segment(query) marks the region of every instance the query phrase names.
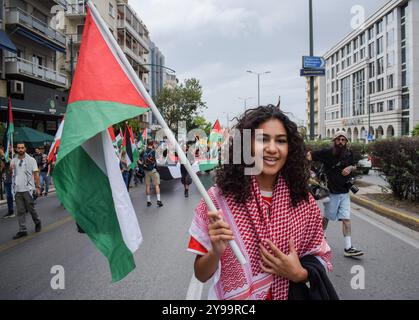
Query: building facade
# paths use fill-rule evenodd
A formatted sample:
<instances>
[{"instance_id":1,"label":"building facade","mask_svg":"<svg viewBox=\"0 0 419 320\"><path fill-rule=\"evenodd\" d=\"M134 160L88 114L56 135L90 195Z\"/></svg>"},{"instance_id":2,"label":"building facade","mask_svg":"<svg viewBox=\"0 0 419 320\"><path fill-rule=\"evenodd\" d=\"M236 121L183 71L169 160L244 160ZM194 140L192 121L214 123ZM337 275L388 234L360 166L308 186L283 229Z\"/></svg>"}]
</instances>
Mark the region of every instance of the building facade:
<instances>
[{"instance_id":1,"label":"building facade","mask_svg":"<svg viewBox=\"0 0 419 320\"><path fill-rule=\"evenodd\" d=\"M324 113L324 106L325 104L323 100L325 99L325 77L315 77L314 86L314 118L315 120L314 125L315 139L322 139L325 135L324 117L320 116ZM307 77L306 82L306 112L308 121L307 122L307 133L309 136L311 127L310 120L310 79L311 78Z\"/></svg>"},{"instance_id":2,"label":"building facade","mask_svg":"<svg viewBox=\"0 0 419 320\"><path fill-rule=\"evenodd\" d=\"M326 88L324 98L324 111L321 115L324 119L326 137L332 137L336 131L342 130L347 132L352 141L366 141L370 139L375 139L409 135L419 122L419 0L392 0L379 9L376 13L367 19L363 27L353 31L324 55L326 62Z\"/></svg>"},{"instance_id":3,"label":"building facade","mask_svg":"<svg viewBox=\"0 0 419 320\"><path fill-rule=\"evenodd\" d=\"M68 80L67 75L59 70L60 61L65 60L66 42L66 35L56 29L54 21L55 15L53 8L59 6L66 7L66 1L62 0L53 1L49 0L6 0L0 2L1 12L1 29L3 37L7 37L15 48L9 49L2 46L1 54L0 105L0 119L6 119L6 112L9 96L12 102L15 126L26 126L50 134L54 134L66 109L68 94L67 95Z\"/></svg>"},{"instance_id":4,"label":"building facade","mask_svg":"<svg viewBox=\"0 0 419 320\"><path fill-rule=\"evenodd\" d=\"M150 60L149 58L150 64L150 85L151 83L150 90L151 96L154 98L163 87L164 85L164 78L166 70L164 69L165 63L165 58L157 46L150 40Z\"/></svg>"}]
</instances>

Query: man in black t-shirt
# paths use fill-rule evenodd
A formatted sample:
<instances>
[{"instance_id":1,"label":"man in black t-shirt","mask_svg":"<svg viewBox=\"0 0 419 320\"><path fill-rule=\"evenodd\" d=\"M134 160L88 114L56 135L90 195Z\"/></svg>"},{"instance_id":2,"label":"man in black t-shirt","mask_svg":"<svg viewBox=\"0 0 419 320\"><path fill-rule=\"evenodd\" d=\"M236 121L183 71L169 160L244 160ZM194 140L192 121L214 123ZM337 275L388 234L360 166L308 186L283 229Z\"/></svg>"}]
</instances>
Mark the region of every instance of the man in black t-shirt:
<instances>
[{"instance_id":1,"label":"man in black t-shirt","mask_svg":"<svg viewBox=\"0 0 419 320\"><path fill-rule=\"evenodd\" d=\"M330 193L330 201L324 203L325 210L323 221L324 230L326 230L329 220L336 221L342 221L343 227L343 232L345 243L344 255L347 257L362 256L363 252L353 247L351 241L351 226L350 197L349 193L350 187L350 178L351 172L355 169L352 151L348 147L348 138L345 132L337 132L333 140L333 147L314 152L309 152L307 158L309 160L321 162L324 166L327 179L327 183Z\"/></svg>"}]
</instances>

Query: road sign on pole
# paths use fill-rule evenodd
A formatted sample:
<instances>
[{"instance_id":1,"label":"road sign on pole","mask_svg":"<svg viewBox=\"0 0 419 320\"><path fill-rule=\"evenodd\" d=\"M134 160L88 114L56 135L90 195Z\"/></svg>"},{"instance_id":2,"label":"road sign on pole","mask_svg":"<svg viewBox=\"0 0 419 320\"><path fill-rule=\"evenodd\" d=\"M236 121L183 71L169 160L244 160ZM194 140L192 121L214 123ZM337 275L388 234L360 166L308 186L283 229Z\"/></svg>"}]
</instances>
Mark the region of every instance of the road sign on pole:
<instances>
[{"instance_id":1,"label":"road sign on pole","mask_svg":"<svg viewBox=\"0 0 419 320\"><path fill-rule=\"evenodd\" d=\"M324 69L325 67L325 61L322 57L310 56L303 56L302 68L305 69Z\"/></svg>"},{"instance_id":2,"label":"road sign on pole","mask_svg":"<svg viewBox=\"0 0 419 320\"><path fill-rule=\"evenodd\" d=\"M300 76L303 77L312 77L325 76L325 69L301 69L300 72Z\"/></svg>"}]
</instances>

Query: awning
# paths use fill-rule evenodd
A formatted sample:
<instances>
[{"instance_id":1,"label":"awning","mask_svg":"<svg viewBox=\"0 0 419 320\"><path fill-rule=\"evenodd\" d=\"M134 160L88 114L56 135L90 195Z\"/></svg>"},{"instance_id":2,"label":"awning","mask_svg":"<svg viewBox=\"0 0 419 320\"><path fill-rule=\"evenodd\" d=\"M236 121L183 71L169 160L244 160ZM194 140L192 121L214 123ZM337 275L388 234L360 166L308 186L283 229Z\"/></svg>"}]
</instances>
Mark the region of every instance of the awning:
<instances>
[{"instance_id":1,"label":"awning","mask_svg":"<svg viewBox=\"0 0 419 320\"><path fill-rule=\"evenodd\" d=\"M58 51L64 53L66 52L66 49L61 47L57 45L52 42L42 38L22 28L18 28L17 33L22 35L42 45L46 46L55 51Z\"/></svg>"},{"instance_id":2,"label":"awning","mask_svg":"<svg viewBox=\"0 0 419 320\"><path fill-rule=\"evenodd\" d=\"M5 32L4 30L0 30L0 47L13 53L17 53L17 49L15 45L12 42L9 37Z\"/></svg>"}]
</instances>

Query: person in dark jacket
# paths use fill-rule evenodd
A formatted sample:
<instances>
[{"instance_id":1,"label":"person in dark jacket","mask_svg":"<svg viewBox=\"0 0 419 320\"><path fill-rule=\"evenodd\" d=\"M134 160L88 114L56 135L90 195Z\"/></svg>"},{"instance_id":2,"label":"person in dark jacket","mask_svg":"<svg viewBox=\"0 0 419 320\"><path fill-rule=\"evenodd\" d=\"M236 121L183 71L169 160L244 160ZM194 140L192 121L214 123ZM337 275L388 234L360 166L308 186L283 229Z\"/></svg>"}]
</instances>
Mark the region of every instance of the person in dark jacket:
<instances>
[{"instance_id":1,"label":"person in dark jacket","mask_svg":"<svg viewBox=\"0 0 419 320\"><path fill-rule=\"evenodd\" d=\"M333 141L333 147L314 152L308 152L307 158L311 161L317 161L323 163L325 168L325 172L327 177L327 185L330 192L329 201L324 203L325 208L324 212L323 227L326 230L329 220L336 221L342 221L343 227L343 232L345 243L344 256L349 257L355 257L362 256L364 253L352 246L351 233L352 233L351 226L350 198L349 191L351 187L350 181L352 172L355 168L353 155L348 146L349 141L345 131L335 133Z\"/></svg>"}]
</instances>

